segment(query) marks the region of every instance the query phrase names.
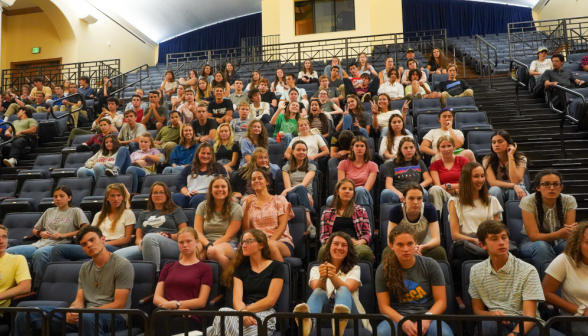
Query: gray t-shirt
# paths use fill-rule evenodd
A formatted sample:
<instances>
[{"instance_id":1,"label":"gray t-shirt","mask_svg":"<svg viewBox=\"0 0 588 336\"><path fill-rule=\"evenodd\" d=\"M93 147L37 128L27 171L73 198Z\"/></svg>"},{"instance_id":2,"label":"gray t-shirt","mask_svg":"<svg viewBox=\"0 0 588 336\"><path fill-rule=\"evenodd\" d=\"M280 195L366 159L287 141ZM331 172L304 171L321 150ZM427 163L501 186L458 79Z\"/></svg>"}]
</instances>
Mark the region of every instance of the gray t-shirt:
<instances>
[{"instance_id":1,"label":"gray t-shirt","mask_svg":"<svg viewBox=\"0 0 588 336\"><path fill-rule=\"evenodd\" d=\"M401 164L396 163L395 159L385 163L381 168L383 176L392 178L393 180L392 184L397 190L402 191L407 184L412 182L420 184L424 179L423 174L429 172L424 162L421 159L416 165L411 161L405 162Z\"/></svg>"},{"instance_id":2,"label":"gray t-shirt","mask_svg":"<svg viewBox=\"0 0 588 336\"><path fill-rule=\"evenodd\" d=\"M80 208L72 207L68 208L67 210L61 211L56 207L46 210L36 224L34 228L41 231L48 231L52 233L60 233L64 234L79 230L82 224L90 224L84 213ZM60 239L40 239L32 245L37 248L62 244L68 244L72 242L72 238L64 238Z\"/></svg>"},{"instance_id":3,"label":"gray t-shirt","mask_svg":"<svg viewBox=\"0 0 588 336\"><path fill-rule=\"evenodd\" d=\"M290 181L292 186L296 186L299 184L301 184L305 177L307 173L303 171L297 170L293 173L290 172L290 165L291 164L287 163L282 167L282 171L287 172L290 176ZM312 196L313 194L312 183L312 179L311 181L306 187L308 191ZM314 164L310 163L308 165L309 171L313 171L316 172L316 167Z\"/></svg>"},{"instance_id":4,"label":"gray t-shirt","mask_svg":"<svg viewBox=\"0 0 588 336\"><path fill-rule=\"evenodd\" d=\"M142 134L147 132L146 128L145 127L142 123L136 123L135 128L131 129L129 125L125 123L122 127L118 136L118 138L122 141L128 141L136 139L138 136Z\"/></svg>"},{"instance_id":5,"label":"gray t-shirt","mask_svg":"<svg viewBox=\"0 0 588 336\"><path fill-rule=\"evenodd\" d=\"M213 212L213 217L209 220L206 219L207 201L204 201L197 206L196 214L204 217L203 232L206 238L212 243L213 243L225 234L229 226L230 221L241 221L243 217L243 209L237 204L231 201L230 216L228 221L222 219L222 215L217 212ZM231 238L231 243L237 244L237 237L236 235Z\"/></svg>"},{"instance_id":6,"label":"gray t-shirt","mask_svg":"<svg viewBox=\"0 0 588 336\"><path fill-rule=\"evenodd\" d=\"M174 234L178 232L177 226L182 223L187 223L188 220L182 208L178 207L174 212L161 215L161 210L145 211L141 212L135 226L136 229L141 229L144 236L149 233L167 232Z\"/></svg>"},{"instance_id":7,"label":"gray t-shirt","mask_svg":"<svg viewBox=\"0 0 588 336\"><path fill-rule=\"evenodd\" d=\"M168 114L170 113L169 112L167 104L164 104L161 106L156 110L158 115L162 117L165 117L166 121L164 124L164 126L169 119ZM156 123L157 121L154 116L154 113L152 113L149 118L149 123ZM144 112L144 116L148 114L149 112L149 108L147 108Z\"/></svg>"},{"instance_id":8,"label":"gray t-shirt","mask_svg":"<svg viewBox=\"0 0 588 336\"><path fill-rule=\"evenodd\" d=\"M233 129L235 142L240 142L241 139L246 135L247 129L248 126L250 121L254 119L250 118L243 120L242 121L239 117L238 119L233 119L230 123L230 125Z\"/></svg>"},{"instance_id":9,"label":"gray t-shirt","mask_svg":"<svg viewBox=\"0 0 588 336\"><path fill-rule=\"evenodd\" d=\"M556 205L552 208L550 208L544 203L542 203L544 215L543 227L546 232L554 232L563 227L563 223L558 220ZM524 210L535 215L536 224L539 224L536 198L535 193L522 198L519 205L520 209ZM561 196L564 219L567 212L577 209L577 203L575 197L562 193ZM522 234L527 235L525 227L523 225Z\"/></svg>"},{"instance_id":10,"label":"gray t-shirt","mask_svg":"<svg viewBox=\"0 0 588 336\"><path fill-rule=\"evenodd\" d=\"M445 286L445 280L441 269L438 263L431 258L415 255L415 263L410 269L405 269L406 276L404 283L407 289L407 293L402 302L394 297L390 296L390 307L401 315L405 316L413 314L424 314L435 304L432 290L432 286ZM376 288L376 293L388 292L384 275L384 263L381 263L377 269L375 282Z\"/></svg>"},{"instance_id":11,"label":"gray t-shirt","mask_svg":"<svg viewBox=\"0 0 588 336\"><path fill-rule=\"evenodd\" d=\"M83 290L86 308L93 308L102 306L114 302L115 289L127 289L132 290L134 282L134 270L132 265L129 260L116 254L112 254L107 262L101 268L97 267L94 261L89 261L83 264L79 273L78 288ZM129 309L131 306L131 293L130 291L123 309Z\"/></svg>"}]
</instances>

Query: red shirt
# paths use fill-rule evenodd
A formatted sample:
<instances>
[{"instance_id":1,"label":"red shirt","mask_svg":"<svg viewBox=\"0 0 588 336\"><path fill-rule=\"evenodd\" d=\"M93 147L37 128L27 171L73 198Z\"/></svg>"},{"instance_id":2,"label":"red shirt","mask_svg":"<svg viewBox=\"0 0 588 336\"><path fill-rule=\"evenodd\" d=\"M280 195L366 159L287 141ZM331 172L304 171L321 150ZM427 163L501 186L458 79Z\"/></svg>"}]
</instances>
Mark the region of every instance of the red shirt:
<instances>
[{"instance_id":1,"label":"red shirt","mask_svg":"<svg viewBox=\"0 0 588 336\"><path fill-rule=\"evenodd\" d=\"M212 288L213 276L211 266L201 261L192 265L183 265L178 262L169 263L165 265L160 274L159 282L164 282L164 288L165 298L169 301L180 301L196 299L199 295L201 285L207 285ZM200 318L193 317L198 320Z\"/></svg>"},{"instance_id":2,"label":"red shirt","mask_svg":"<svg viewBox=\"0 0 588 336\"><path fill-rule=\"evenodd\" d=\"M437 171L439 175L440 181L442 185L449 183L451 184L455 184L459 183L462 168L470 161L466 158L461 156L455 156L455 160L453 165L450 170L447 170L443 163L441 159L434 161L431 165L429 171Z\"/></svg>"}]
</instances>

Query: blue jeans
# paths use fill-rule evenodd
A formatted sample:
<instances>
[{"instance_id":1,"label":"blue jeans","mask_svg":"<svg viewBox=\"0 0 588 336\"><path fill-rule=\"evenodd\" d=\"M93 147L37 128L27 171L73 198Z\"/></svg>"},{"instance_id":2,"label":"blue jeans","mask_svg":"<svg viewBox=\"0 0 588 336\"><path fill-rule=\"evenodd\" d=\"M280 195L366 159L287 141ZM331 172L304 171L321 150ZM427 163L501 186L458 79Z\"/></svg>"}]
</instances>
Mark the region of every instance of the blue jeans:
<instances>
[{"instance_id":1,"label":"blue jeans","mask_svg":"<svg viewBox=\"0 0 588 336\"><path fill-rule=\"evenodd\" d=\"M293 138L293 135L290 133L285 133L281 140L285 145L286 150L289 146Z\"/></svg>"},{"instance_id":2,"label":"blue jeans","mask_svg":"<svg viewBox=\"0 0 588 336\"><path fill-rule=\"evenodd\" d=\"M563 240L559 240L557 245L553 242L542 241L538 241L532 242L527 235L523 235L520 245L520 256L523 258L532 258L533 264L539 272L543 264L548 261L551 262L558 255L562 253L565 249L567 242Z\"/></svg>"},{"instance_id":3,"label":"blue jeans","mask_svg":"<svg viewBox=\"0 0 588 336\"><path fill-rule=\"evenodd\" d=\"M203 201L206 200L207 195L205 194L197 194L191 197L184 196L183 194L179 193L173 193L172 196L173 201L179 206L183 208L192 208L197 209L198 205Z\"/></svg>"},{"instance_id":4,"label":"blue jeans","mask_svg":"<svg viewBox=\"0 0 588 336\"><path fill-rule=\"evenodd\" d=\"M168 174L181 173L185 167L186 166L179 165L177 165L174 167L169 166L164 168L162 174Z\"/></svg>"},{"instance_id":5,"label":"blue jeans","mask_svg":"<svg viewBox=\"0 0 588 336\"><path fill-rule=\"evenodd\" d=\"M132 183L132 193L137 193L138 191L138 185L140 177L145 177L148 173L145 169L140 167L131 166L127 168L126 173L127 174L132 175L133 178Z\"/></svg>"},{"instance_id":6,"label":"blue jeans","mask_svg":"<svg viewBox=\"0 0 588 336\"><path fill-rule=\"evenodd\" d=\"M454 336L453 332L449 325L442 321L431 321L431 322L427 331L423 336L438 336L437 331L439 327L439 323L441 326L441 335L446 336ZM391 329L389 324L387 321L383 321L378 324L377 331L377 336L387 336L391 335ZM396 331L396 335L398 335L398 324L395 322L393 322ZM486 333L486 328L483 336L490 335Z\"/></svg>"},{"instance_id":7,"label":"blue jeans","mask_svg":"<svg viewBox=\"0 0 588 336\"><path fill-rule=\"evenodd\" d=\"M6 253L17 255L22 255L28 260L32 259L32 263L33 269L38 279L42 279L43 274L46 267L50 259L50 255L51 251L55 246L48 246L37 248L32 245L19 245L6 249Z\"/></svg>"},{"instance_id":8,"label":"blue jeans","mask_svg":"<svg viewBox=\"0 0 588 336\"><path fill-rule=\"evenodd\" d=\"M391 203L400 203L400 199L393 191L389 189L386 189L381 192L380 197L380 204ZM428 190L424 189L423 190L423 202L428 202L429 198Z\"/></svg>"},{"instance_id":9,"label":"blue jeans","mask_svg":"<svg viewBox=\"0 0 588 336\"><path fill-rule=\"evenodd\" d=\"M142 248L142 253L138 246L132 246L116 250L114 253L122 257L124 257L130 260L136 260L153 261L156 265L158 272L160 269L161 259L171 259L178 260L180 252L177 242L173 240L160 235L156 233L149 233L145 235L141 244Z\"/></svg>"},{"instance_id":10,"label":"blue jeans","mask_svg":"<svg viewBox=\"0 0 588 336\"><path fill-rule=\"evenodd\" d=\"M119 174L125 174L127 173L127 169L132 165L132 162L130 156L130 150L123 146L121 147L120 147L117 153L114 165L115 168L118 168L119 172ZM137 147L138 149L138 144Z\"/></svg>"},{"instance_id":11,"label":"blue jeans","mask_svg":"<svg viewBox=\"0 0 588 336\"><path fill-rule=\"evenodd\" d=\"M86 177L93 177L94 181L96 182L100 177L105 176L105 172L106 168L103 164L99 163L97 163L92 167L94 168L90 169L85 167L80 167L77 172L77 177L81 178Z\"/></svg>"},{"instance_id":12,"label":"blue jeans","mask_svg":"<svg viewBox=\"0 0 588 336\"><path fill-rule=\"evenodd\" d=\"M343 121L342 130L353 130L353 117L349 114L348 114L343 117ZM366 129L364 128L362 128L359 130L366 139L370 136L369 135Z\"/></svg>"},{"instance_id":13,"label":"blue jeans","mask_svg":"<svg viewBox=\"0 0 588 336\"><path fill-rule=\"evenodd\" d=\"M517 200L518 198L516 193L512 187L508 189L495 186L489 188L489 194L495 197L499 202L502 208L505 209L505 205L506 201L513 200ZM525 194L529 195L528 191L527 190L526 191L525 186L518 185L527 193Z\"/></svg>"},{"instance_id":14,"label":"blue jeans","mask_svg":"<svg viewBox=\"0 0 588 336\"><path fill-rule=\"evenodd\" d=\"M308 212L314 213L314 209L310 204L308 192L307 188L302 185L298 185L291 190L286 196L287 200L291 203L292 206L302 205Z\"/></svg>"},{"instance_id":15,"label":"blue jeans","mask_svg":"<svg viewBox=\"0 0 588 336\"><path fill-rule=\"evenodd\" d=\"M310 313L331 313L329 299L326 292L322 288L318 288L313 291L307 302L309 309ZM335 298L335 305L343 305L349 308L351 314L359 314L359 313L352 295L346 287L342 286L336 291ZM349 320L347 328L352 328L354 320ZM314 318L313 320L313 326L315 323ZM360 322L360 327L363 327Z\"/></svg>"},{"instance_id":16,"label":"blue jeans","mask_svg":"<svg viewBox=\"0 0 588 336\"><path fill-rule=\"evenodd\" d=\"M482 327L484 331L483 334L485 336L497 336L498 332L497 323L490 321L482 321ZM506 335L512 331L516 327L517 323L512 323L507 324L502 324L502 335ZM535 326L529 331L525 330L525 336L539 336L541 335L537 327ZM563 336L565 335L553 329L549 329L549 336ZM474 334L476 336L478 335L477 325Z\"/></svg>"},{"instance_id":17,"label":"blue jeans","mask_svg":"<svg viewBox=\"0 0 588 336\"><path fill-rule=\"evenodd\" d=\"M128 144L128 148L130 152L131 153L132 153L140 149L139 144L136 142L131 142Z\"/></svg>"},{"instance_id":18,"label":"blue jeans","mask_svg":"<svg viewBox=\"0 0 588 336\"><path fill-rule=\"evenodd\" d=\"M363 187L360 186L355 188L355 203L359 205L368 205L372 206L373 204L373 200L369 191ZM332 199L333 201L333 197L332 195L327 198L326 205L330 206Z\"/></svg>"},{"instance_id":19,"label":"blue jeans","mask_svg":"<svg viewBox=\"0 0 588 336\"><path fill-rule=\"evenodd\" d=\"M89 259L91 258L85 253L80 245L72 244L61 244L56 246L51 250L50 255L50 262L75 261ZM113 252L119 249L119 247L105 244L105 248L110 252Z\"/></svg>"},{"instance_id":20,"label":"blue jeans","mask_svg":"<svg viewBox=\"0 0 588 336\"><path fill-rule=\"evenodd\" d=\"M143 254L142 252L137 245L133 245L135 246L124 247L126 248L121 248L115 251L114 253L129 260L143 260Z\"/></svg>"},{"instance_id":21,"label":"blue jeans","mask_svg":"<svg viewBox=\"0 0 588 336\"><path fill-rule=\"evenodd\" d=\"M124 330L127 325L126 320L119 314L115 315L114 326L111 326L111 314L98 314L98 335L102 336L110 333L113 328L116 331ZM95 336L95 318L94 314L82 314L82 330L81 335L86 336ZM28 335L27 331L28 327L26 324L26 313L18 313L16 316L14 336L21 336ZM56 313L51 320L51 329L53 332L62 330L61 329L63 318L62 313ZM42 320L40 315L32 313L30 316L31 327L37 331L42 329ZM78 324L66 324L66 333L78 333ZM47 313L48 313L58 307L43 306L37 307Z\"/></svg>"}]
</instances>

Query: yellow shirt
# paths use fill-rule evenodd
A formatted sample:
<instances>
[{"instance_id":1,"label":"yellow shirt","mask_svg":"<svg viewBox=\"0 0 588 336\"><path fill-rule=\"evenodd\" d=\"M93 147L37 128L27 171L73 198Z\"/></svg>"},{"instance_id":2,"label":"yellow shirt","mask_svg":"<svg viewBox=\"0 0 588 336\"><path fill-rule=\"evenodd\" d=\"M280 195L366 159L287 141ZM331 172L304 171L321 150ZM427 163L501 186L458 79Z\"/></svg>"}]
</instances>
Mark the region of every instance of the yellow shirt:
<instances>
[{"instance_id":1,"label":"yellow shirt","mask_svg":"<svg viewBox=\"0 0 588 336\"><path fill-rule=\"evenodd\" d=\"M52 94L52 92L50 88L45 86L43 86L42 91L44 94L46 99L47 99L51 98ZM33 87L29 95L29 96L34 98L36 96L36 92L39 90L35 87Z\"/></svg>"},{"instance_id":2,"label":"yellow shirt","mask_svg":"<svg viewBox=\"0 0 588 336\"><path fill-rule=\"evenodd\" d=\"M0 259L0 292L3 292L15 286L22 281L27 280L31 280L31 276L29 270L25 257L21 255L13 255L6 253ZM9 307L11 300L7 299L8 300L0 300L0 307Z\"/></svg>"}]
</instances>

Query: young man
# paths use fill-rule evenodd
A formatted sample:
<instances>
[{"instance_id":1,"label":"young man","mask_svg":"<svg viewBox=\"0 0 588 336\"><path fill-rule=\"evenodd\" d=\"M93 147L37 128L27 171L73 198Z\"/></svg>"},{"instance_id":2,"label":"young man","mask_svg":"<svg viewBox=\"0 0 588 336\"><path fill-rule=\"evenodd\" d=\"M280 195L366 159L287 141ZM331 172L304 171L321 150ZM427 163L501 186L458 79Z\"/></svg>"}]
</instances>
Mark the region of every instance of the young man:
<instances>
[{"instance_id":1,"label":"young man","mask_svg":"<svg viewBox=\"0 0 588 336\"><path fill-rule=\"evenodd\" d=\"M31 277L26 259L23 255L14 255L6 253L8 245L8 230L4 225L0 225L0 300L0 307L7 307L11 304L11 299L19 295L27 293L31 291ZM0 324L10 325L10 314L0 314Z\"/></svg>"},{"instance_id":2,"label":"young man","mask_svg":"<svg viewBox=\"0 0 588 336\"><path fill-rule=\"evenodd\" d=\"M406 54L406 58L407 60L412 59L416 58L415 57L415 53L413 48L409 48L408 50L407 48Z\"/></svg>"},{"instance_id":3,"label":"young man","mask_svg":"<svg viewBox=\"0 0 588 336\"><path fill-rule=\"evenodd\" d=\"M562 69L564 62L564 58L561 54L557 54L552 56L551 61L552 59L553 70L546 70L543 75L544 83L545 88L556 85L559 85L570 89L578 87L585 87L585 81L575 78L574 74L570 70Z\"/></svg>"},{"instance_id":4,"label":"young man","mask_svg":"<svg viewBox=\"0 0 588 336\"><path fill-rule=\"evenodd\" d=\"M105 238L98 227L89 225L82 228L78 233L77 238L84 251L92 260L83 264L80 270L78 288L75 301L71 303L70 308L129 309L131 305L131 292L135 275L133 267L129 260L112 253L105 248ZM99 314L96 327L95 314L84 314L81 316L82 322L82 335L93 336L96 328L99 335L106 335L113 331L124 330L127 325L127 315L116 314L112 320L111 314ZM66 333L78 333L78 322L80 318L79 313L67 313L65 317L66 321ZM18 313L16 317L16 325L15 336L28 335L26 313ZM35 330L41 329L41 320L39 314L30 314L30 326ZM61 330L62 320L62 314L54 314L51 323L52 330ZM40 309L48 313L57 307L41 306Z\"/></svg>"},{"instance_id":5,"label":"young man","mask_svg":"<svg viewBox=\"0 0 588 336\"><path fill-rule=\"evenodd\" d=\"M66 99L62 101L61 111L75 111L83 106L83 102L79 96L75 95L78 91L77 85L74 83L70 83L69 92L70 90L70 95ZM87 118L89 116L85 110L80 110L71 114L74 121L74 128L77 128L79 116L80 113Z\"/></svg>"},{"instance_id":6,"label":"young man","mask_svg":"<svg viewBox=\"0 0 588 336\"><path fill-rule=\"evenodd\" d=\"M145 111L149 109L149 103L147 102L142 101L144 94L143 90L139 88L135 90L135 94L132 96L134 99L135 95L139 97L139 103L138 107L142 110ZM134 108L134 103L133 105L132 101L127 104L125 110L129 110ZM140 118L138 113L137 116L137 120L140 121L142 120L142 114ZM138 109L134 111L138 112Z\"/></svg>"},{"instance_id":7,"label":"young man","mask_svg":"<svg viewBox=\"0 0 588 336\"><path fill-rule=\"evenodd\" d=\"M343 101L344 97L343 96L338 88L338 87L331 86L330 83L329 78L325 75L321 75L319 78L319 82L320 84L319 89L315 93L312 98L318 98L319 90L323 89L327 90L329 99L338 106L340 106L340 102ZM333 68L337 69L338 72L338 68Z\"/></svg>"},{"instance_id":8,"label":"young man","mask_svg":"<svg viewBox=\"0 0 588 336\"><path fill-rule=\"evenodd\" d=\"M36 77L34 78L33 79L33 87L30 93L29 94L30 97L35 97L37 92L42 92L44 95L44 99L49 99L50 101L52 93L50 88L45 86L43 86L43 81L42 77Z\"/></svg>"},{"instance_id":9,"label":"young man","mask_svg":"<svg viewBox=\"0 0 588 336\"><path fill-rule=\"evenodd\" d=\"M218 125L215 119L207 117L207 107L203 105L197 106L196 119L192 120L191 124L193 127L195 135L195 139L198 143L207 142L211 143L215 136Z\"/></svg>"},{"instance_id":10,"label":"young man","mask_svg":"<svg viewBox=\"0 0 588 336\"><path fill-rule=\"evenodd\" d=\"M351 63L348 68L350 76L349 78L344 78L343 80L345 91L345 93L356 93L357 88L361 87L363 83L363 79L359 73L357 63ZM380 81L377 77L367 83L369 83L367 92L370 92L371 97L375 97L378 93L378 89L380 88Z\"/></svg>"},{"instance_id":11,"label":"young man","mask_svg":"<svg viewBox=\"0 0 588 336\"><path fill-rule=\"evenodd\" d=\"M112 132L118 132L118 128L122 127L123 123L124 116L116 112L119 105L119 100L114 97L109 97L107 100L107 108L102 108L102 112L92 124L92 130L96 130L99 128L98 123L101 120L106 118L110 120L112 124L111 129Z\"/></svg>"},{"instance_id":12,"label":"young man","mask_svg":"<svg viewBox=\"0 0 588 336\"><path fill-rule=\"evenodd\" d=\"M441 102L443 107L447 106L446 105L446 99L449 97L456 97L473 96L474 94L473 90L469 86L465 80L457 80L457 69L456 65L450 65L447 69L448 76L448 80L444 81L439 84L441 89Z\"/></svg>"},{"instance_id":13,"label":"young man","mask_svg":"<svg viewBox=\"0 0 588 336\"><path fill-rule=\"evenodd\" d=\"M136 114L136 118L140 124L143 118L144 112L143 104L141 96L137 94L134 94L131 99L131 103L127 104L132 106L131 107L125 110L133 110Z\"/></svg>"},{"instance_id":14,"label":"young man","mask_svg":"<svg viewBox=\"0 0 588 336\"><path fill-rule=\"evenodd\" d=\"M5 115L4 121L8 121L9 117L13 114L17 113L17 112L22 106L33 113L37 112L41 113L43 112L47 112L50 105L45 102L44 92L37 92L34 97L35 99L33 103L29 105L27 105L15 96L15 103L11 104L7 110L4 115Z\"/></svg>"},{"instance_id":15,"label":"young man","mask_svg":"<svg viewBox=\"0 0 588 336\"><path fill-rule=\"evenodd\" d=\"M11 92L12 91L7 90L7 91L2 92L1 97L0 112L4 112L9 108L11 104L15 102L15 98L16 99L20 98Z\"/></svg>"},{"instance_id":16,"label":"young man","mask_svg":"<svg viewBox=\"0 0 588 336\"><path fill-rule=\"evenodd\" d=\"M86 142L76 147L76 152L82 152L91 151L95 154L99 149L103 142L105 137L111 134L111 120L104 118L99 121L99 126L100 130L99 133L93 136Z\"/></svg>"},{"instance_id":17,"label":"young man","mask_svg":"<svg viewBox=\"0 0 588 336\"><path fill-rule=\"evenodd\" d=\"M63 105L63 101L54 102L66 96L64 92L63 85L56 85L54 89L55 93L51 98L53 102L51 105L51 109L52 108L54 112L59 111L60 111L61 106Z\"/></svg>"},{"instance_id":18,"label":"young man","mask_svg":"<svg viewBox=\"0 0 588 336\"><path fill-rule=\"evenodd\" d=\"M271 118L270 116L269 105L268 103L262 101L261 96L260 89L254 88L249 91L248 96L251 102L249 110L250 110L249 118L261 120L264 124L269 122Z\"/></svg>"},{"instance_id":19,"label":"young man","mask_svg":"<svg viewBox=\"0 0 588 336\"><path fill-rule=\"evenodd\" d=\"M268 91L269 86L269 82L266 78L262 78L260 81L258 88L260 92L261 96L261 101L269 104L275 109L276 109L278 104L277 99L277 97L273 91L272 93L269 89Z\"/></svg>"},{"instance_id":20,"label":"young man","mask_svg":"<svg viewBox=\"0 0 588 336\"><path fill-rule=\"evenodd\" d=\"M166 123L168 118L168 111L167 107L161 104L160 94L156 91L149 91L149 101L150 103L148 111L146 112L141 120L141 123L144 124L147 130L155 130L159 131Z\"/></svg>"},{"instance_id":21,"label":"young man","mask_svg":"<svg viewBox=\"0 0 588 336\"><path fill-rule=\"evenodd\" d=\"M297 101L302 103L305 105L303 106L308 106L308 98L305 89L296 87L296 78L294 74L288 74L287 73L286 78L287 87L284 88L284 93L292 91L290 90L295 88L298 92L298 97ZM283 101L288 100L289 97L285 96L287 97L282 96L279 101Z\"/></svg>"},{"instance_id":22,"label":"young man","mask_svg":"<svg viewBox=\"0 0 588 336\"><path fill-rule=\"evenodd\" d=\"M371 96L372 95L368 93L370 80L370 75L365 73L364 72L361 76L361 84L357 87L355 88L355 92L358 97L363 99L362 100L362 101L366 100L366 101L370 100ZM366 96L364 100L364 95L366 95Z\"/></svg>"},{"instance_id":23,"label":"young man","mask_svg":"<svg viewBox=\"0 0 588 336\"><path fill-rule=\"evenodd\" d=\"M220 86L216 86L214 89L214 93L215 99L210 102L208 106L209 117L214 119L219 124L225 123L230 123L234 109L233 104L230 100L224 98L224 89Z\"/></svg>"},{"instance_id":24,"label":"young man","mask_svg":"<svg viewBox=\"0 0 588 336\"><path fill-rule=\"evenodd\" d=\"M238 106L239 117L238 119L234 119L229 123L232 128L234 133L234 138L236 142L240 142L241 138L246 135L248 126L250 121L254 120L256 118L250 118L250 105L245 102L241 102ZM255 88L250 91L250 94L254 90L258 90Z\"/></svg>"},{"instance_id":25,"label":"young man","mask_svg":"<svg viewBox=\"0 0 588 336\"><path fill-rule=\"evenodd\" d=\"M78 90L81 94L85 96L86 99L92 99L94 98L96 94L95 90L91 87L90 86L90 78L86 76L82 76L79 80L79 84L80 86Z\"/></svg>"},{"instance_id":26,"label":"young man","mask_svg":"<svg viewBox=\"0 0 588 336\"><path fill-rule=\"evenodd\" d=\"M536 304L545 300L538 273L532 265L522 261L509 253L509 239L507 227L502 223L492 220L487 220L478 227L477 236L480 246L488 252L489 258L471 267L469 293L472 299L474 315L514 316L526 316L535 318L543 323ZM539 336L540 332L533 322L524 322L524 335L521 331L521 326L513 322L501 324L502 330L502 335L513 336ZM485 336L498 336L497 322L481 322ZM549 330L551 336L562 336L564 335L554 330Z\"/></svg>"},{"instance_id":27,"label":"young man","mask_svg":"<svg viewBox=\"0 0 588 336\"><path fill-rule=\"evenodd\" d=\"M158 133L155 139L155 148L165 148L165 156L166 162L169 162L169 157L174 149L180 141L180 132L182 124L181 119L181 114L177 111L172 111L169 116L171 125L162 127Z\"/></svg>"},{"instance_id":28,"label":"young man","mask_svg":"<svg viewBox=\"0 0 588 336\"><path fill-rule=\"evenodd\" d=\"M340 71L338 67L333 67L331 70L329 87L332 87L340 89L340 88L343 84L343 81L339 73L339 71Z\"/></svg>"},{"instance_id":29,"label":"young man","mask_svg":"<svg viewBox=\"0 0 588 336\"><path fill-rule=\"evenodd\" d=\"M2 138L7 140L13 137L15 138L11 144L9 158L3 160L3 163L8 167L15 167L23 152L25 147L32 146L33 134L37 133L38 128L38 124L36 120L32 118L32 112L25 107L19 107L17 114L18 120L13 121L13 125L16 133L12 135L12 128L8 128Z\"/></svg>"},{"instance_id":30,"label":"young man","mask_svg":"<svg viewBox=\"0 0 588 336\"><path fill-rule=\"evenodd\" d=\"M241 79L236 79L234 83L234 87L235 91L228 96L229 100L235 105L239 105L239 103L243 101L247 102L248 101L248 97L243 91L243 83Z\"/></svg>"},{"instance_id":31,"label":"young man","mask_svg":"<svg viewBox=\"0 0 588 336\"><path fill-rule=\"evenodd\" d=\"M184 122L189 123L195 118L196 112L196 108L198 104L195 101L195 92L191 89L187 89L189 90L185 90L185 102L178 107L177 111L181 113L184 117Z\"/></svg>"},{"instance_id":32,"label":"young man","mask_svg":"<svg viewBox=\"0 0 588 336\"><path fill-rule=\"evenodd\" d=\"M535 79L538 79L540 75L541 75L547 70L553 70L553 67L551 59L546 59L548 50L546 47L540 47L537 52L538 60L534 60L531 64L529 70L529 74L535 76Z\"/></svg>"},{"instance_id":33,"label":"young man","mask_svg":"<svg viewBox=\"0 0 588 336\"><path fill-rule=\"evenodd\" d=\"M118 136L119 142L122 145L128 146L130 154L139 149L139 136L147 131L144 125L140 123L137 123L137 115L135 111L131 110L127 110L124 114L125 122L122 127L120 131Z\"/></svg>"}]
</instances>

